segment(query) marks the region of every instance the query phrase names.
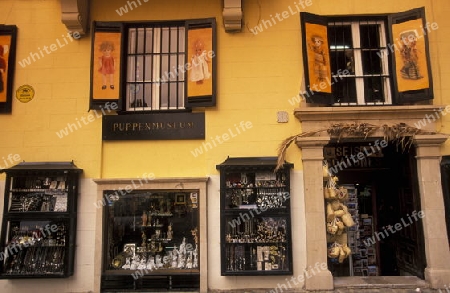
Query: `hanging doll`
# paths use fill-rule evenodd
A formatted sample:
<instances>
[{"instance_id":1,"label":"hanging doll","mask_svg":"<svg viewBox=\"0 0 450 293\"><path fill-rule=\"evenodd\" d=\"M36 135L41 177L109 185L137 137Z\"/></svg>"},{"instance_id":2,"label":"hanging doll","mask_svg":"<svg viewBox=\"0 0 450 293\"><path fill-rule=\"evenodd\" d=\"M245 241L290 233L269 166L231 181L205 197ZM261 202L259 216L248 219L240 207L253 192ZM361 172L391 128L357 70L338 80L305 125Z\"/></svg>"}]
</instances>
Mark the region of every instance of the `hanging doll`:
<instances>
[{"instance_id":1,"label":"hanging doll","mask_svg":"<svg viewBox=\"0 0 450 293\"><path fill-rule=\"evenodd\" d=\"M194 50L195 54L192 56L191 61L190 80L198 84L202 84L205 79L209 79L211 75L209 71L208 64L208 58L206 50L204 48L204 44L201 40L197 40L194 44Z\"/></svg>"}]
</instances>

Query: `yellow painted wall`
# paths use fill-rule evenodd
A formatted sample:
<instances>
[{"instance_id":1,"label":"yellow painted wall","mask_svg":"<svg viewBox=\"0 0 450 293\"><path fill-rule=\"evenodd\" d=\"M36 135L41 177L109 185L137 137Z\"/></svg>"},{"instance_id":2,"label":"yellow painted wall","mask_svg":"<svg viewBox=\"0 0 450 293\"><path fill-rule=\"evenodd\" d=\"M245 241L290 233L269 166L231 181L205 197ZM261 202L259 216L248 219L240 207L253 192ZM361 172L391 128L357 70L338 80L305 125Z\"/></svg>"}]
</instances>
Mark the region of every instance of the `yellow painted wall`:
<instances>
[{"instance_id":1,"label":"yellow painted wall","mask_svg":"<svg viewBox=\"0 0 450 293\"><path fill-rule=\"evenodd\" d=\"M206 139L186 141L134 141L102 142L100 117L61 138L55 133L92 115L92 111L88 113L91 46L90 35L72 42L23 68L16 63L14 90L21 85L28 84L34 87L37 96L26 105L13 98L13 114L0 115L0 166L5 167L2 158L15 153L24 161L74 161L76 165L84 170L77 236L77 263L76 274L73 278L54 282L55 292L87 292L93 289L94 254L92 249L96 241L101 241L101 223L96 223L96 185L89 179L98 178L142 177L144 173L154 173L156 177L206 176L218 174L215 166L225 160L227 156L276 156L278 145L287 137L301 132L301 124L293 117L294 106L288 102L300 92L303 76L299 14L291 15L282 21L271 21L275 14L301 7L302 0L243 0L245 25L242 32L234 34L225 33L222 22L222 0L167 0L163 1L149 0L121 17L115 11L128 2L124 0L93 0L91 4L91 20L109 21L162 20L217 17L217 107L200 109L206 113ZM428 21L438 23L439 29L429 34L435 100L433 104L450 105L450 58L446 56L450 50L450 2L446 0L381 0L377 1L359 0L311 0L305 11L318 14L353 14L397 12L425 6ZM60 0L0 0L0 23L18 25L17 61L27 58L29 54L63 39L67 29L61 22ZM215 260L219 258L219 201L209 200L210 227L211 267L209 280L212 284L248 286L248 279L223 278L219 274L220 268ZM300 179L294 184L295 198L293 202L297 212L293 216L296 231L294 236L295 268L294 274L298 275L305 263L303 186ZM192 153L204 143L211 143L211 137L233 131L241 121L249 122L253 126L242 133L196 157ZM6 292L17 292L26 287L38 293L42 283L33 280L23 285L19 282L1 281L0 286ZM294 144L288 149L287 160L294 163L296 171L302 171L301 152ZM282 277L265 278L264 283L257 277L251 279L251 285L260 286L284 281ZM264 20L272 22L272 26L255 35L249 31ZM438 130L450 134L450 114L438 124ZM288 111L289 123L276 123L277 111ZM218 178L213 175L210 195L218 195ZM446 143L442 154L450 154L450 143ZM295 178L301 178L301 172L295 172Z\"/></svg>"},{"instance_id":2,"label":"yellow painted wall","mask_svg":"<svg viewBox=\"0 0 450 293\"><path fill-rule=\"evenodd\" d=\"M60 139L55 133L88 116L90 49L90 35L48 54L24 68L16 62L14 89L23 84L32 85L36 91L35 99L25 104L13 99L13 115L0 115L1 136L0 158L17 153L24 161L59 161L72 160L85 171L84 175L89 178L128 177L139 176L146 172L154 172L157 177L180 176L200 176L217 173L215 165L222 162L227 156L275 156L278 145L285 137L301 132L301 125L292 115L294 107L288 101L300 91L303 70L301 52L299 17L296 13L279 22L273 15L287 11L293 11L304 6L306 11L319 14L354 14L395 12L422 6L426 7L428 21L439 23L439 29L429 33L435 97L434 104L448 105L449 84L445 82L450 76L450 59L446 57L450 44L448 40L450 4L446 0L434 1L406 0L396 1L394 7L391 1L376 1L344 0L334 4L327 0L293 1L264 1L250 0L244 1L244 28L241 33L231 34L224 32L221 15L222 1L142 1L140 6L121 16L116 12L127 1L114 0L110 1L93 1L91 9L91 20L115 21L201 18L216 17L218 25L218 50L217 54L218 70L218 105L214 108L206 108L206 142L234 128L234 124L247 120L254 126L244 133L196 157L190 152L203 145L201 140L177 141L101 142L101 119L96 119ZM30 54L65 38L66 28L60 21L61 15L59 1L11 1L1 0L0 5L0 23L15 24L19 27L17 61L27 58ZM300 150L290 147L287 159L295 164L295 169L301 169ZM272 26L255 35L248 30L265 20L272 21ZM276 111L288 111L290 123L282 124L276 122ZM444 117L440 131L448 132L450 118ZM450 154L450 148L446 147L442 152Z\"/></svg>"}]
</instances>

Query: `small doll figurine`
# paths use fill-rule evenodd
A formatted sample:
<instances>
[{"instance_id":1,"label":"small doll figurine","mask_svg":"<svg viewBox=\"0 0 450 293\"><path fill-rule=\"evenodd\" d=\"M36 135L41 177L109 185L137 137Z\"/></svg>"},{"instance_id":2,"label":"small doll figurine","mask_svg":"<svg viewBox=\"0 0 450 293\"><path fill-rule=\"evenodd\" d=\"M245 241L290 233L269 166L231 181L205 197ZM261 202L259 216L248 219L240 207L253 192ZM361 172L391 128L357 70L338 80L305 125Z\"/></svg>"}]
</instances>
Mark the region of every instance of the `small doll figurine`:
<instances>
[{"instance_id":1,"label":"small doll figurine","mask_svg":"<svg viewBox=\"0 0 450 293\"><path fill-rule=\"evenodd\" d=\"M190 80L198 84L202 84L205 79L209 79L211 75L209 71L208 64L208 58L206 50L204 48L204 44L201 40L197 40L194 44L194 49L195 53L193 57L192 55L191 61Z\"/></svg>"},{"instance_id":2,"label":"small doll figurine","mask_svg":"<svg viewBox=\"0 0 450 293\"><path fill-rule=\"evenodd\" d=\"M114 58L112 55L112 51L114 51L114 44L109 41L105 41L101 43L100 48L101 53L102 51L102 55L99 59L100 67L98 71L102 74L102 90L105 90L107 88L106 84L109 76L109 80L110 88L114 90L114 77L115 65Z\"/></svg>"},{"instance_id":3,"label":"small doll figurine","mask_svg":"<svg viewBox=\"0 0 450 293\"><path fill-rule=\"evenodd\" d=\"M317 78L317 82L321 82L326 80L325 79L327 75L327 65L326 61L325 50L323 46L324 41L322 37L317 35L313 35L311 38L312 44L311 43L310 48L314 53L314 71Z\"/></svg>"}]
</instances>

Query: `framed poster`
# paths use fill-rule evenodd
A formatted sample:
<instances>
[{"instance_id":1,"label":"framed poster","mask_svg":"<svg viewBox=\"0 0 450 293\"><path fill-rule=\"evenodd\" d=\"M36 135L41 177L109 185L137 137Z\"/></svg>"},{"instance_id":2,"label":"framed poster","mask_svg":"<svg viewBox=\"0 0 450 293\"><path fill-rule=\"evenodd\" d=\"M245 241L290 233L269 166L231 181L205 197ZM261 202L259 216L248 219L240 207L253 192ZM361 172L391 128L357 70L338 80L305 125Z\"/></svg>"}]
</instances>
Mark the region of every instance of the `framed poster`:
<instances>
[{"instance_id":1,"label":"framed poster","mask_svg":"<svg viewBox=\"0 0 450 293\"><path fill-rule=\"evenodd\" d=\"M395 38L398 39L398 48L394 52L395 55L397 84L399 93L412 90L429 89L429 77L425 42L425 38L419 34L423 24L423 20L420 18L392 25L392 33Z\"/></svg>"},{"instance_id":2,"label":"framed poster","mask_svg":"<svg viewBox=\"0 0 450 293\"><path fill-rule=\"evenodd\" d=\"M331 93L331 82L325 82L331 80L331 75L329 51L327 32L327 27L323 25L311 23L305 23L305 31L306 37L308 74L310 85L313 84L319 85L322 83L325 87L321 86L322 92Z\"/></svg>"},{"instance_id":3,"label":"framed poster","mask_svg":"<svg viewBox=\"0 0 450 293\"><path fill-rule=\"evenodd\" d=\"M214 69L212 61L214 54L212 43L212 28L200 28L196 29L192 29L188 30L188 50L187 50L189 66L188 75L188 99L201 96L210 96L213 94L212 81L212 73Z\"/></svg>"},{"instance_id":4,"label":"framed poster","mask_svg":"<svg viewBox=\"0 0 450 293\"><path fill-rule=\"evenodd\" d=\"M13 25L0 25L0 113L11 113L12 109L12 104L13 82L15 63L16 42L17 32L17 27Z\"/></svg>"},{"instance_id":5,"label":"framed poster","mask_svg":"<svg viewBox=\"0 0 450 293\"><path fill-rule=\"evenodd\" d=\"M120 110L121 100L121 74L123 63L122 59L123 41L123 29L121 24L111 23L94 22L93 28L91 54L91 72L90 105L90 109L97 109L106 108L107 103L116 103L118 110Z\"/></svg>"}]
</instances>

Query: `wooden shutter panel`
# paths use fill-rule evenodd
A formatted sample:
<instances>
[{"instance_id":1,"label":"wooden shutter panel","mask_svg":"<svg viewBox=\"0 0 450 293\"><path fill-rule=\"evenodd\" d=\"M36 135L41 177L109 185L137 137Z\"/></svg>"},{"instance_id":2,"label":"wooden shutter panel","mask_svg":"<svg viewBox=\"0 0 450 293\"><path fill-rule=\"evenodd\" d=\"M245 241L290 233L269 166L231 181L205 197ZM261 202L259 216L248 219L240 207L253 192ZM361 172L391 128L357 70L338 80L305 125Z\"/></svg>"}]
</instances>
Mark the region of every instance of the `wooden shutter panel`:
<instances>
[{"instance_id":1,"label":"wooden shutter panel","mask_svg":"<svg viewBox=\"0 0 450 293\"><path fill-rule=\"evenodd\" d=\"M14 90L13 87L13 81L15 68L16 56L17 26L13 25L0 25L0 99L0 114L10 114L12 111L12 98ZM23 59L18 62L24 68L32 62L28 55L27 58Z\"/></svg>"},{"instance_id":2,"label":"wooden shutter panel","mask_svg":"<svg viewBox=\"0 0 450 293\"><path fill-rule=\"evenodd\" d=\"M125 43L122 23L108 22L94 22L92 30L91 65L90 110L102 110L102 112L114 110L118 111L122 110L123 98L123 93L122 86L123 82L124 62L123 53L125 49ZM112 51L109 53L101 51L106 48Z\"/></svg>"},{"instance_id":3,"label":"wooden shutter panel","mask_svg":"<svg viewBox=\"0 0 450 293\"><path fill-rule=\"evenodd\" d=\"M426 29L425 10L423 7L407 11L388 15L389 37L389 41L387 53L391 55L391 64L393 75L393 81L394 85L393 92L394 102L397 104L406 104L420 101L433 99L432 79L429 53L428 34L431 30ZM415 45L411 41L416 39Z\"/></svg>"},{"instance_id":4,"label":"wooden shutter panel","mask_svg":"<svg viewBox=\"0 0 450 293\"><path fill-rule=\"evenodd\" d=\"M302 49L303 55L305 83L306 88L299 94L305 98L307 103L326 104L334 104L334 99L331 87L331 73L327 23L328 21L326 17L304 12L300 12L300 17L302 33Z\"/></svg>"},{"instance_id":5,"label":"wooden shutter panel","mask_svg":"<svg viewBox=\"0 0 450 293\"><path fill-rule=\"evenodd\" d=\"M186 22L186 60L185 67L187 71L186 77L185 98L185 107L212 107L216 105L216 84L217 80L216 75L217 67L216 22L215 18L208 19L190 20ZM196 48L200 50L199 56L195 54Z\"/></svg>"}]
</instances>

